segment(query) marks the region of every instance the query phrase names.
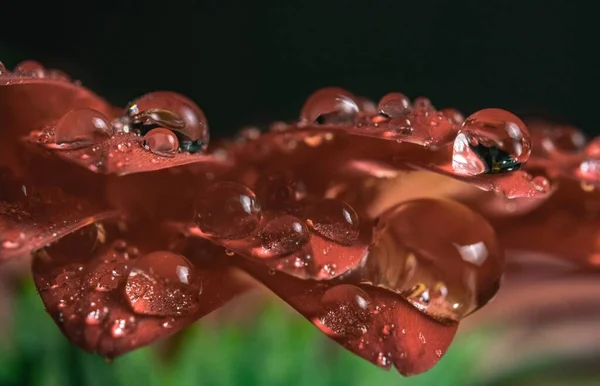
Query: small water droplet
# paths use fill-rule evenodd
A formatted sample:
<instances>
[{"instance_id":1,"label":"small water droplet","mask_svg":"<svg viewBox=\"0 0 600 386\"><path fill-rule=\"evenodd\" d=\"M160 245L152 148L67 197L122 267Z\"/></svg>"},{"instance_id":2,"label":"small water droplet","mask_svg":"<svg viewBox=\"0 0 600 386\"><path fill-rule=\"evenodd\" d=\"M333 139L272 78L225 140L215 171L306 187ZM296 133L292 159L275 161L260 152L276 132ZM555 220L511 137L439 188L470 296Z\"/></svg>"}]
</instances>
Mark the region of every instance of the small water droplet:
<instances>
[{"instance_id":1,"label":"small water droplet","mask_svg":"<svg viewBox=\"0 0 600 386\"><path fill-rule=\"evenodd\" d=\"M114 275L110 274L103 274L98 280L95 288L97 291L106 292L112 291L118 288L119 284L119 282Z\"/></svg>"},{"instance_id":2,"label":"small water droplet","mask_svg":"<svg viewBox=\"0 0 600 386\"><path fill-rule=\"evenodd\" d=\"M335 87L328 87L317 91L310 96L305 103L302 109L300 119L311 124L339 124L352 123L360 111L354 96L346 90Z\"/></svg>"},{"instance_id":3,"label":"small water droplet","mask_svg":"<svg viewBox=\"0 0 600 386\"><path fill-rule=\"evenodd\" d=\"M159 91L146 94L130 103L125 113L133 118L136 115L142 114L144 118L136 127L142 134L146 134L146 131L155 128L157 122L160 122L160 126L165 126L178 134L179 145L183 151L193 153L205 150L209 142L209 134L208 125L204 114L198 106L187 98L174 92ZM147 124L147 119L150 119L152 124ZM150 113L143 113L150 110ZM165 117L168 113L169 117ZM158 110L160 114L156 113Z\"/></svg>"},{"instance_id":4,"label":"small water droplet","mask_svg":"<svg viewBox=\"0 0 600 386\"><path fill-rule=\"evenodd\" d=\"M380 99L377 109L379 112L381 114L388 118L398 117L403 115L409 112L411 108L411 104L408 97L401 93L389 93Z\"/></svg>"},{"instance_id":5,"label":"small water droplet","mask_svg":"<svg viewBox=\"0 0 600 386\"><path fill-rule=\"evenodd\" d=\"M501 173L519 169L528 159L531 152L531 144L528 130L524 123L516 116L504 110L498 109L485 109L477 112L468 117L459 131L454 142L453 148L452 167L456 173L466 175L477 175L485 173Z\"/></svg>"},{"instance_id":6,"label":"small water droplet","mask_svg":"<svg viewBox=\"0 0 600 386\"><path fill-rule=\"evenodd\" d=\"M126 297L133 311L139 314L163 316L182 315L190 314L198 308L202 289L201 280L193 265L184 257L168 251L156 251L143 256L138 259L129 274L125 288Z\"/></svg>"},{"instance_id":7,"label":"small water droplet","mask_svg":"<svg viewBox=\"0 0 600 386\"><path fill-rule=\"evenodd\" d=\"M112 322L110 327L110 331L111 335L115 338L121 338L134 332L136 328L136 322L134 318L130 318L126 319L117 319Z\"/></svg>"},{"instance_id":8,"label":"small water droplet","mask_svg":"<svg viewBox=\"0 0 600 386\"><path fill-rule=\"evenodd\" d=\"M8 71L2 62L0 62L0 76L8 75Z\"/></svg>"},{"instance_id":9,"label":"small water droplet","mask_svg":"<svg viewBox=\"0 0 600 386\"><path fill-rule=\"evenodd\" d=\"M202 232L217 238L228 239L241 239L253 233L259 224L261 217L261 209L254 193L248 188L240 184L232 182L220 182L212 185L202 193L196 204L195 222L198 227Z\"/></svg>"},{"instance_id":10,"label":"small water droplet","mask_svg":"<svg viewBox=\"0 0 600 386\"><path fill-rule=\"evenodd\" d=\"M395 324L385 324L382 329L382 334L387 336L391 334L395 326L393 325Z\"/></svg>"},{"instance_id":11,"label":"small water droplet","mask_svg":"<svg viewBox=\"0 0 600 386\"><path fill-rule=\"evenodd\" d=\"M226 255L232 257L230 256L234 256L235 254L235 252L231 250L227 249L226 248L225 253Z\"/></svg>"},{"instance_id":12,"label":"small water droplet","mask_svg":"<svg viewBox=\"0 0 600 386\"><path fill-rule=\"evenodd\" d=\"M46 71L43 65L36 61L31 60L27 60L20 63L13 69L13 73L18 75L37 78L44 78L46 74Z\"/></svg>"},{"instance_id":13,"label":"small water droplet","mask_svg":"<svg viewBox=\"0 0 600 386\"><path fill-rule=\"evenodd\" d=\"M337 336L342 336L350 338L358 337L366 333L370 322L369 307L371 299L365 291L356 286L345 284L341 284L330 288L324 293L321 299L322 311L319 318L322 323Z\"/></svg>"},{"instance_id":14,"label":"small water droplet","mask_svg":"<svg viewBox=\"0 0 600 386\"><path fill-rule=\"evenodd\" d=\"M457 125L461 125L464 123L465 119L463 115L458 110L451 108L445 108L447 109L442 109L441 112L442 113L444 117L448 118L453 124Z\"/></svg>"},{"instance_id":15,"label":"small water droplet","mask_svg":"<svg viewBox=\"0 0 600 386\"><path fill-rule=\"evenodd\" d=\"M108 316L110 310L106 307L98 307L89 311L87 315L85 320L86 324L91 325L96 325L102 323L104 319Z\"/></svg>"},{"instance_id":16,"label":"small water droplet","mask_svg":"<svg viewBox=\"0 0 600 386\"><path fill-rule=\"evenodd\" d=\"M88 146L108 137L112 134L112 130L107 118L101 113L95 110L89 109L77 109L69 112L62 117L57 123L55 129L55 142L58 144L67 144L83 146Z\"/></svg>"},{"instance_id":17,"label":"small water droplet","mask_svg":"<svg viewBox=\"0 0 600 386\"><path fill-rule=\"evenodd\" d=\"M299 250L308 243L310 235L308 229L302 220L290 215L282 215L271 220L260 230L259 234L261 241L261 247L254 251L255 256L262 258L270 258L287 256Z\"/></svg>"},{"instance_id":18,"label":"small water droplet","mask_svg":"<svg viewBox=\"0 0 600 386\"><path fill-rule=\"evenodd\" d=\"M389 354L385 354L380 352L378 355L377 360L378 367L379 366L383 368L388 369L391 367L392 363Z\"/></svg>"},{"instance_id":19,"label":"small water droplet","mask_svg":"<svg viewBox=\"0 0 600 386\"><path fill-rule=\"evenodd\" d=\"M166 156L173 157L179 148L179 143L176 135L170 130L163 128L156 128L149 131L144 137L144 147L153 153L162 156Z\"/></svg>"},{"instance_id":20,"label":"small water droplet","mask_svg":"<svg viewBox=\"0 0 600 386\"><path fill-rule=\"evenodd\" d=\"M320 235L330 240L343 245L350 245L356 241L359 235L359 219L357 214L351 206L344 202L336 199L324 199L310 204L306 206L303 214L310 228Z\"/></svg>"}]
</instances>

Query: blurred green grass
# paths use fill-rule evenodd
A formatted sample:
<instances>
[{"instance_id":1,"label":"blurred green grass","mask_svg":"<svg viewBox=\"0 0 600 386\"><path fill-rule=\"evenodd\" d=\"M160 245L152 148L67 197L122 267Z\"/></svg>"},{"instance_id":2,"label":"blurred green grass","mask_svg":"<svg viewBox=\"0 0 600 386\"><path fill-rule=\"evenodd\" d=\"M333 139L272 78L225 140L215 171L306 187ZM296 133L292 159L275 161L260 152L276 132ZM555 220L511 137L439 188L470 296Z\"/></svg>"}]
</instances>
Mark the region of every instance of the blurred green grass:
<instances>
[{"instance_id":1,"label":"blurred green grass","mask_svg":"<svg viewBox=\"0 0 600 386\"><path fill-rule=\"evenodd\" d=\"M376 385L427 386L456 386L479 385L485 386L532 385L557 386L562 385L577 386L600 385L600 379L576 370L575 365L542 362L531 364L496 379L482 382L477 366L488 345L493 344L494 333L489 330L459 335L441 362L426 374L404 379L395 371L384 371L348 352L327 339L307 321L285 309L281 302L267 303L251 324L242 326L232 322L218 327L198 323L184 330L179 337L177 349L168 360L160 358L155 347L140 349L108 363L101 357L83 352L68 342L45 311L42 303L31 281L26 281L17 299L13 322L15 327L6 344L0 346L0 386L103 386L107 385L128 386L135 384L151 386L183 386L286 385L311 386L331 385L360 386Z\"/></svg>"}]
</instances>

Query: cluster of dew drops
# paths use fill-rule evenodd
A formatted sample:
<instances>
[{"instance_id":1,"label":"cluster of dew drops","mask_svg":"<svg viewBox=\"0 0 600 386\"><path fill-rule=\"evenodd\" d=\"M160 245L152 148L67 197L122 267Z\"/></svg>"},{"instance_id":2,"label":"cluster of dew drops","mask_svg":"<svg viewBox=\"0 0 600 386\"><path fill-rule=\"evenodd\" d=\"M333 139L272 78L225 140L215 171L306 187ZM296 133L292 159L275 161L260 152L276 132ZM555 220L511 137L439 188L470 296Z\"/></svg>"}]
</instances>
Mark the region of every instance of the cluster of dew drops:
<instances>
[{"instance_id":1,"label":"cluster of dew drops","mask_svg":"<svg viewBox=\"0 0 600 386\"><path fill-rule=\"evenodd\" d=\"M502 109L484 109L464 118L457 110L449 109L437 110L427 98L417 98L413 101L401 93L388 93L376 104L342 89L332 87L319 90L307 99L297 123L272 126L276 131L320 127L326 130L339 128L389 140L412 143L435 150L446 147L452 151L449 162L453 173L466 176L502 173L518 170L529 159L532 146L528 129L518 117ZM349 204L333 199L308 200L301 181L290 182L285 176L271 176L257 184L257 192L237 182L219 181L208 187L196 204L195 224L203 236L217 241L229 251L241 252L247 256L262 260L272 268L305 279L326 279L337 275L335 264L310 268L312 234L342 246L353 245L359 238L359 216ZM180 153L199 153L205 151L209 141L208 126L202 110L186 98L172 92L154 92L142 96L128 105L122 115L112 121L100 112L92 109L79 109L68 112L51 127L40 134L39 142L65 149L89 147L111 137L130 134L142 140L118 142L117 149L126 151L133 146L140 146L160 157L173 157ZM114 244L119 263L97 278L99 292L117 289L116 277L127 276L125 293L132 310L137 314L172 318L192 313L198 309L202 283L193 265L184 257L169 251L158 251L140 257L121 240ZM367 306L368 295L358 287L342 283L325 292L323 303L328 305L334 297L338 313L326 312L318 321L335 334L347 335L350 324L362 332L366 328L363 314ZM23 76L71 81L67 76L55 70L46 70L36 62L23 62L10 73L0 63L0 76ZM113 337L121 337L133 329L135 318L113 320L111 330ZM96 324L107 317L108 309L99 308L89 311L87 324ZM246 140L258 139L260 132L246 129L239 135ZM68 285L68 276L74 273L68 272L56 278L56 285ZM342 314L356 319L356 323L344 324L338 320ZM388 334L393 325L386 325L382 334ZM586 167L598 169L598 163L588 163ZM389 361L384 355L381 364L386 367ZM166 321L163 327L169 327L172 322ZM596 148L595 159L600 155ZM342 311L349 307L353 312Z\"/></svg>"}]
</instances>

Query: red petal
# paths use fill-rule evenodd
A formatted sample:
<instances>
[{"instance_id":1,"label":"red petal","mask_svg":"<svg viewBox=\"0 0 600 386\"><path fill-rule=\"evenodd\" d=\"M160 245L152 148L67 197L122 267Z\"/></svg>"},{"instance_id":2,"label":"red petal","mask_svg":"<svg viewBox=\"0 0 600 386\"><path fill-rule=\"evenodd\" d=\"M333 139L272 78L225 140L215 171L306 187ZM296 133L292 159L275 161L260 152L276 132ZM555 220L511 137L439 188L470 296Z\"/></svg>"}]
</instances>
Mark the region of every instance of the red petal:
<instances>
[{"instance_id":1,"label":"red petal","mask_svg":"<svg viewBox=\"0 0 600 386\"><path fill-rule=\"evenodd\" d=\"M67 338L83 349L108 357L114 357L150 343L157 339L171 335L222 305L245 288L236 278L230 269L221 263L225 260L222 250L196 240L189 244L173 235L167 235L163 229L144 227L142 231L138 224L108 224L104 235L91 248L84 235L77 233L59 241L56 245L38 253L32 263L35 282L48 311ZM173 248L187 256L193 264L202 284L200 300L196 308L178 315L159 316L135 313L124 290L131 270L143 255L156 250L169 250ZM146 301L153 302L160 297L155 291ZM130 225L133 230L129 232L122 229ZM138 288L142 293L149 288L143 286Z\"/></svg>"},{"instance_id":2,"label":"red petal","mask_svg":"<svg viewBox=\"0 0 600 386\"><path fill-rule=\"evenodd\" d=\"M246 260L238 259L237 265L260 281L333 339L354 353L386 369L392 364L404 375L413 375L426 371L439 361L453 339L458 325L443 325L421 313L399 296L388 291L367 285L362 285L358 288L368 294L370 304L367 319L359 322L365 326L357 326L357 321L351 314L347 314L340 308L339 318L334 316L334 328L345 333L336 335L330 326L325 326L321 320L325 309L323 303L324 296L328 290L340 285L350 286L342 281L322 281L300 280L281 273L270 271L264 267ZM357 334L354 330L364 328L366 332Z\"/></svg>"}]
</instances>

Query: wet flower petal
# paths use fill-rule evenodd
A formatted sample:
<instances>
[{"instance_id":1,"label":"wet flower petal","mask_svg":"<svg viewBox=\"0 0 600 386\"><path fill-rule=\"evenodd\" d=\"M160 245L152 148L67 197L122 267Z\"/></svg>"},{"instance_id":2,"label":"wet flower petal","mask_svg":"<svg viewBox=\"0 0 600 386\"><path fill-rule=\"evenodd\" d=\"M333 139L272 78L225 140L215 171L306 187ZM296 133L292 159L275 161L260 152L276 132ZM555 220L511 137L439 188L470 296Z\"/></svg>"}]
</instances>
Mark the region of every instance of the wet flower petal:
<instances>
[{"instance_id":1,"label":"wet flower petal","mask_svg":"<svg viewBox=\"0 0 600 386\"><path fill-rule=\"evenodd\" d=\"M246 288L223 262L223 251L215 248L210 244L194 241L193 245L159 228L142 228L129 224L108 222L93 224L60 240L56 243L38 252L33 261L34 280L48 311L67 338L83 349L111 358L148 344L157 339L171 335L219 307ZM165 250L163 255L186 256L189 261L182 257L173 260L173 264L165 261L146 272L141 260L150 252Z\"/></svg>"},{"instance_id":2,"label":"wet flower petal","mask_svg":"<svg viewBox=\"0 0 600 386\"><path fill-rule=\"evenodd\" d=\"M238 260L237 265L260 281L330 337L357 355L383 368L388 368L394 365L398 371L405 375L413 375L426 371L439 361L449 346L457 330L457 324L445 325L437 322L418 311L398 295L380 288L364 285L357 286L337 281L318 282L293 278L287 275L271 271L247 260Z\"/></svg>"}]
</instances>

